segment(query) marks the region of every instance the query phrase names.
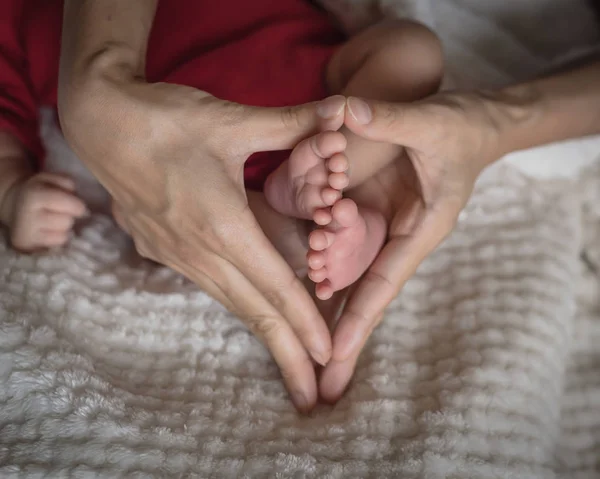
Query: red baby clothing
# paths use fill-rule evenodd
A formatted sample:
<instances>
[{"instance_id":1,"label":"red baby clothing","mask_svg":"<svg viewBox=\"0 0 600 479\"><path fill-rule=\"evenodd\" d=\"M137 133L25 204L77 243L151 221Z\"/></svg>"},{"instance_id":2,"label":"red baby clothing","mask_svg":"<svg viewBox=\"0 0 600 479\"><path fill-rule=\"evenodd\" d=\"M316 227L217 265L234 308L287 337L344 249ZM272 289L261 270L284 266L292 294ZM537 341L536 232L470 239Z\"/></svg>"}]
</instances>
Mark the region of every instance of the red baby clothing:
<instances>
[{"instance_id":1,"label":"red baby clothing","mask_svg":"<svg viewBox=\"0 0 600 479\"><path fill-rule=\"evenodd\" d=\"M148 46L146 74L149 82L163 81L195 87L223 99L254 106L283 106L300 104L326 97L324 74L329 58L344 39L325 13L304 0L161 0L158 6ZM39 107L56 105L63 0L3 0L0 18L0 129L15 134L39 161L43 161L44 151L39 136ZM267 175L287 157L287 152L255 153L246 164L245 178L248 188L260 189Z\"/></svg>"}]
</instances>

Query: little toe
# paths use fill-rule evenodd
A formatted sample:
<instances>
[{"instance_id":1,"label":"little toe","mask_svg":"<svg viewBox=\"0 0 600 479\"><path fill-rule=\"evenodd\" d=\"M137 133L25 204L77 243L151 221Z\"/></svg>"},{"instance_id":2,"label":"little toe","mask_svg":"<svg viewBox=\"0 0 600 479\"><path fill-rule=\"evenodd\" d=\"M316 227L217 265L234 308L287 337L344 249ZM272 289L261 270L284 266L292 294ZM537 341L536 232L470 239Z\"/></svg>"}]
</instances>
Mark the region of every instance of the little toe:
<instances>
[{"instance_id":1,"label":"little toe","mask_svg":"<svg viewBox=\"0 0 600 479\"><path fill-rule=\"evenodd\" d=\"M322 209L319 209L314 212L313 216L313 220L317 225L324 226L329 224L332 220L332 216L330 210L330 208L326 208Z\"/></svg>"},{"instance_id":2,"label":"little toe","mask_svg":"<svg viewBox=\"0 0 600 479\"><path fill-rule=\"evenodd\" d=\"M320 251L316 251L312 250L307 253L307 262L310 269L315 270L321 269L325 266L326 262L326 258L324 254Z\"/></svg>"},{"instance_id":3,"label":"little toe","mask_svg":"<svg viewBox=\"0 0 600 479\"><path fill-rule=\"evenodd\" d=\"M341 199L342 195L340 191L336 189L328 187L324 189L321 194L322 200L326 205L331 206Z\"/></svg>"},{"instance_id":4,"label":"little toe","mask_svg":"<svg viewBox=\"0 0 600 479\"><path fill-rule=\"evenodd\" d=\"M349 179L346 173L330 173L328 179L328 183L330 187L336 189L341 190L347 187L349 183Z\"/></svg>"},{"instance_id":5,"label":"little toe","mask_svg":"<svg viewBox=\"0 0 600 479\"><path fill-rule=\"evenodd\" d=\"M327 167L331 172L336 173L343 173L347 171L349 167L349 163L347 157L342 153L337 153L330 158L327 163Z\"/></svg>"},{"instance_id":6,"label":"little toe","mask_svg":"<svg viewBox=\"0 0 600 479\"><path fill-rule=\"evenodd\" d=\"M309 270L308 275L311 281L315 283L319 284L326 280L327 278L327 272L326 268L322 268L315 270L311 269Z\"/></svg>"},{"instance_id":7,"label":"little toe","mask_svg":"<svg viewBox=\"0 0 600 479\"><path fill-rule=\"evenodd\" d=\"M311 232L309 236L309 245L312 250L317 251L322 251L330 246L334 243L335 239L335 233L321 229L318 229Z\"/></svg>"},{"instance_id":8,"label":"little toe","mask_svg":"<svg viewBox=\"0 0 600 479\"><path fill-rule=\"evenodd\" d=\"M315 288L315 293L317 297L321 300L326 300L330 299L333 295L334 291L328 279L318 283Z\"/></svg>"},{"instance_id":9,"label":"little toe","mask_svg":"<svg viewBox=\"0 0 600 479\"><path fill-rule=\"evenodd\" d=\"M331 214L333 219L340 227L349 227L354 225L359 218L357 205L354 201L348 198L344 198L336 203L331 209Z\"/></svg>"}]
</instances>

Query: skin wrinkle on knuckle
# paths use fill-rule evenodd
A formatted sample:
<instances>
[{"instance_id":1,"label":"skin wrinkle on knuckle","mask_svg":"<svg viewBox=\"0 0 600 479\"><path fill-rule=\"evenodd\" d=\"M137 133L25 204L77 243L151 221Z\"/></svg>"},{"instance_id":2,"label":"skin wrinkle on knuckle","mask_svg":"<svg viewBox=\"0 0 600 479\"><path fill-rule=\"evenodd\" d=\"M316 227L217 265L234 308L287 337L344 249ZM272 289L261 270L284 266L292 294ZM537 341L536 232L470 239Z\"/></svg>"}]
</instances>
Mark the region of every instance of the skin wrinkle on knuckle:
<instances>
[{"instance_id":1,"label":"skin wrinkle on knuckle","mask_svg":"<svg viewBox=\"0 0 600 479\"><path fill-rule=\"evenodd\" d=\"M399 130L402 126L402 114L401 110L394 105L387 103L383 105L378 105L379 109L378 114L384 131L394 132L394 130Z\"/></svg>"},{"instance_id":2,"label":"skin wrinkle on knuckle","mask_svg":"<svg viewBox=\"0 0 600 479\"><path fill-rule=\"evenodd\" d=\"M284 278L280 281L276 282L272 288L264 293L264 295L268 302L278 311L286 313L290 307L294 306L288 299L291 291L292 292L298 291L298 287L304 290L304 287L296 275L290 271L290 277Z\"/></svg>"},{"instance_id":3,"label":"skin wrinkle on knuckle","mask_svg":"<svg viewBox=\"0 0 600 479\"><path fill-rule=\"evenodd\" d=\"M396 289L396 285L389 280L385 275L379 273L373 269L369 269L366 273L363 281L372 283L376 284L380 288L384 288L390 291L394 291Z\"/></svg>"},{"instance_id":4,"label":"skin wrinkle on knuckle","mask_svg":"<svg viewBox=\"0 0 600 479\"><path fill-rule=\"evenodd\" d=\"M282 124L286 129L300 129L304 127L303 117L299 113L298 108L288 106L281 108L280 112Z\"/></svg>"},{"instance_id":5,"label":"skin wrinkle on knuckle","mask_svg":"<svg viewBox=\"0 0 600 479\"><path fill-rule=\"evenodd\" d=\"M362 324L367 324L372 322L372 319L370 318L362 312L359 312L355 310L351 309L345 311L344 314L346 318L352 322Z\"/></svg>"},{"instance_id":6,"label":"skin wrinkle on knuckle","mask_svg":"<svg viewBox=\"0 0 600 479\"><path fill-rule=\"evenodd\" d=\"M268 345L279 338L282 325L280 324L280 320L267 315L246 315L244 318L245 323L252 333L263 340Z\"/></svg>"}]
</instances>

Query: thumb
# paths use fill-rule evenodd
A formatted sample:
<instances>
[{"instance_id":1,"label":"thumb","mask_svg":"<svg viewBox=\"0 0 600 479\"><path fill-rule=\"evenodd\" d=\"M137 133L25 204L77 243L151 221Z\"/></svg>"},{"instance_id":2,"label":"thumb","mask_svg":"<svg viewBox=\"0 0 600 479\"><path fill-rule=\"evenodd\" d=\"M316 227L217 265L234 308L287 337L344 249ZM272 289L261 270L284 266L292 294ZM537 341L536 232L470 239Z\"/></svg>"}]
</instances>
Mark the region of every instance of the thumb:
<instances>
[{"instance_id":1,"label":"thumb","mask_svg":"<svg viewBox=\"0 0 600 479\"><path fill-rule=\"evenodd\" d=\"M421 109L410 104L396 103L361 99L354 97L348 97L344 123L351 132L374 141L385 142L408 147L413 147L416 139L431 127L426 116Z\"/></svg>"},{"instance_id":2,"label":"thumb","mask_svg":"<svg viewBox=\"0 0 600 479\"><path fill-rule=\"evenodd\" d=\"M297 106L274 108L248 107L247 112L248 116L243 119L243 123L237 131L242 135L248 155L261 151L271 151L292 149L302 140L319 131L330 130L337 130L343 125L344 117L345 96L335 95L320 101Z\"/></svg>"}]
</instances>

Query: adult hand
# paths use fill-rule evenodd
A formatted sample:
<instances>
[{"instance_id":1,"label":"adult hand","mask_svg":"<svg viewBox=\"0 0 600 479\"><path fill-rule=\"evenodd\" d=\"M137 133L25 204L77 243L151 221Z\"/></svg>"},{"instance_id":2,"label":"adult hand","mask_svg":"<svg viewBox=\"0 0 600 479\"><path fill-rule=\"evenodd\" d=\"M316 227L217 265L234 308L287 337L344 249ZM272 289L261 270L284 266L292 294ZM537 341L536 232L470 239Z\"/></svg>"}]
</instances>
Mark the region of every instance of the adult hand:
<instances>
[{"instance_id":1,"label":"adult hand","mask_svg":"<svg viewBox=\"0 0 600 479\"><path fill-rule=\"evenodd\" d=\"M131 79L115 70L114 74L86 75L60 90L59 114L65 137L76 153L112 195L140 254L175 269L193 281L246 322L248 326L269 348L280 368L295 405L300 410L309 410L316 401L317 385L311 357L322 365L330 359L331 338L325 323L304 287L262 232L248 206L243 181L244 161L254 152L290 148L323 126L336 129L343 123L344 98L337 96L319 103L280 109L251 108L223 101L195 89L171 84L150 84Z\"/></svg>"},{"instance_id":2,"label":"adult hand","mask_svg":"<svg viewBox=\"0 0 600 479\"><path fill-rule=\"evenodd\" d=\"M340 398L352 376L357 359L367 339L382 318L384 310L427 255L431 253L453 228L458 216L471 194L475 180L485 166L500 156L495 123L491 119L484 97L476 94L440 94L427 100L411 104L394 104L348 98L345 124L353 132L371 140L388 142L405 146L405 154L399 160L380 172L375 178L388 200L381 208L391 218L388 241L351 296L334 331L332 359L323 372L320 382L320 393L326 400L335 401Z\"/></svg>"}]
</instances>

